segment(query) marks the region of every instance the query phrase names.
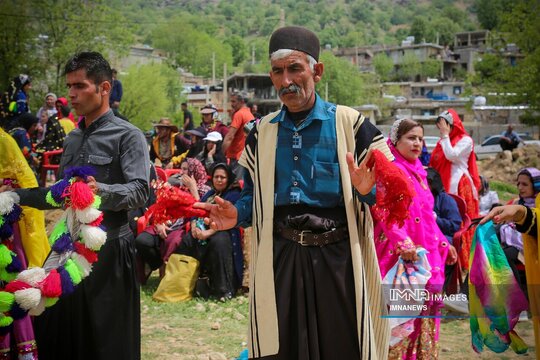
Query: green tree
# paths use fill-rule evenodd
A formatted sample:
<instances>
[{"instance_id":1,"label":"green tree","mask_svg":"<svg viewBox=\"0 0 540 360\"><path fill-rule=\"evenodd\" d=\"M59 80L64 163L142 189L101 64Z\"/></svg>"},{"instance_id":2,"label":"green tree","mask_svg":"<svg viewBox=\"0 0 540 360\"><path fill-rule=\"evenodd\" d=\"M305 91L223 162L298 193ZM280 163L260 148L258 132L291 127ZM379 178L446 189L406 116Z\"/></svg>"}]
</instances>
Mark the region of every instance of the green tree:
<instances>
[{"instance_id":1,"label":"green tree","mask_svg":"<svg viewBox=\"0 0 540 360\"><path fill-rule=\"evenodd\" d=\"M329 51L323 51L320 57L320 61L324 64L324 71L322 79L317 85L317 92L324 98L326 94L326 89L328 86L328 100L335 103L352 106L364 103L363 95L365 92L364 85L360 74L354 65L347 61L336 57Z\"/></svg>"},{"instance_id":2,"label":"green tree","mask_svg":"<svg viewBox=\"0 0 540 360\"><path fill-rule=\"evenodd\" d=\"M394 71L394 67L393 60L384 53L378 53L373 59L373 63L375 70L376 74L380 77L381 81L386 82L391 80Z\"/></svg>"},{"instance_id":3,"label":"green tree","mask_svg":"<svg viewBox=\"0 0 540 360\"><path fill-rule=\"evenodd\" d=\"M437 77L439 76L441 71L442 63L440 60L432 59L428 59L422 63L421 66L421 74L423 78L432 77Z\"/></svg>"},{"instance_id":4,"label":"green tree","mask_svg":"<svg viewBox=\"0 0 540 360\"><path fill-rule=\"evenodd\" d=\"M98 0L90 2L75 0L34 0L33 14L39 19L38 28L44 39L42 46L43 52L42 59L53 69L54 91L58 92L63 86L61 85L63 66L71 56L78 52L87 50L102 52L107 57L111 51L119 55L127 54L129 45L133 42L131 33L123 22L124 18L121 13L106 6L104 0Z\"/></svg>"},{"instance_id":5,"label":"green tree","mask_svg":"<svg viewBox=\"0 0 540 360\"><path fill-rule=\"evenodd\" d=\"M537 114L540 109L540 23L538 20L538 14L540 11L540 5L538 1L534 0L520 0L515 3L513 10L509 13L503 14L501 20L502 24L501 29L509 33L509 38L513 40L518 45L525 57L515 67L511 67L509 71L510 86L518 95L516 100L520 102L529 104L529 109L524 119L530 123L540 124L540 116Z\"/></svg>"},{"instance_id":6,"label":"green tree","mask_svg":"<svg viewBox=\"0 0 540 360\"><path fill-rule=\"evenodd\" d=\"M478 20L483 29L492 30L499 27L501 18L505 12L510 12L512 8L514 1L512 0L475 0L474 5L477 15ZM519 1L515 2L519 4Z\"/></svg>"},{"instance_id":7,"label":"green tree","mask_svg":"<svg viewBox=\"0 0 540 360\"><path fill-rule=\"evenodd\" d=\"M243 62L247 57L248 51L245 43L243 39L236 35L232 35L227 37L225 41L231 48L232 50L233 62L233 66L237 66Z\"/></svg>"},{"instance_id":8,"label":"green tree","mask_svg":"<svg viewBox=\"0 0 540 360\"><path fill-rule=\"evenodd\" d=\"M418 58L414 53L410 52L406 52L401 61L399 69L399 75L401 79L407 81L414 80L416 76L420 74L421 70L421 64Z\"/></svg>"},{"instance_id":9,"label":"green tree","mask_svg":"<svg viewBox=\"0 0 540 360\"><path fill-rule=\"evenodd\" d=\"M38 59L39 41L38 32L32 22L31 13L30 1L24 0L7 0L5 1L0 1L0 13L4 14L0 22L0 91L3 92L7 87L12 78L21 73L26 73L30 75L34 78L38 78L43 74L44 68Z\"/></svg>"},{"instance_id":10,"label":"green tree","mask_svg":"<svg viewBox=\"0 0 540 360\"><path fill-rule=\"evenodd\" d=\"M182 86L177 72L169 66L164 64L149 64L147 65L134 65L128 68L125 75L121 77L124 90L124 95L122 101L122 113L129 118L132 123L143 130L151 129L151 124L157 122L160 117L174 117L178 110L178 105L181 101L181 90Z\"/></svg>"},{"instance_id":11,"label":"green tree","mask_svg":"<svg viewBox=\"0 0 540 360\"><path fill-rule=\"evenodd\" d=\"M232 69L233 61L232 52L230 46L220 39L209 35L207 33L196 30L189 24L183 23L181 17L176 17L167 22L157 27L152 34L153 44L155 47L166 50L170 55L175 64L188 70L195 74L210 77L212 74L212 55L215 54L216 64L216 73L220 73L224 63L227 63L228 69ZM182 31L178 31L179 24L182 24Z\"/></svg>"},{"instance_id":12,"label":"green tree","mask_svg":"<svg viewBox=\"0 0 540 360\"><path fill-rule=\"evenodd\" d=\"M415 17L411 25L410 34L411 35L415 37L415 43L419 43L423 41L428 33L428 29L427 31L428 26L427 21L422 17L418 16L416 17Z\"/></svg>"}]
</instances>

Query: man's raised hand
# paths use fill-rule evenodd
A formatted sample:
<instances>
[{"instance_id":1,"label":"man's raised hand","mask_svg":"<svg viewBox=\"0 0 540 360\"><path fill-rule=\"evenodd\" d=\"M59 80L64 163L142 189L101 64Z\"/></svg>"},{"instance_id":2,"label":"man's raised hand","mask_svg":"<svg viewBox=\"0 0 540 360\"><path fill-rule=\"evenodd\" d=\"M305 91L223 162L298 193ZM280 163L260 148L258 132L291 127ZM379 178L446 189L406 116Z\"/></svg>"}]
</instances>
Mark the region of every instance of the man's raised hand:
<instances>
[{"instance_id":1,"label":"man's raised hand","mask_svg":"<svg viewBox=\"0 0 540 360\"><path fill-rule=\"evenodd\" d=\"M205 223L210 226L211 229L219 231L220 230L227 230L233 228L237 223L237 216L238 216L236 207L230 202L225 200L218 196L215 196L215 204L206 203L198 202L193 205L194 208L198 208L203 209L209 211L209 217L204 219Z\"/></svg>"}]
</instances>

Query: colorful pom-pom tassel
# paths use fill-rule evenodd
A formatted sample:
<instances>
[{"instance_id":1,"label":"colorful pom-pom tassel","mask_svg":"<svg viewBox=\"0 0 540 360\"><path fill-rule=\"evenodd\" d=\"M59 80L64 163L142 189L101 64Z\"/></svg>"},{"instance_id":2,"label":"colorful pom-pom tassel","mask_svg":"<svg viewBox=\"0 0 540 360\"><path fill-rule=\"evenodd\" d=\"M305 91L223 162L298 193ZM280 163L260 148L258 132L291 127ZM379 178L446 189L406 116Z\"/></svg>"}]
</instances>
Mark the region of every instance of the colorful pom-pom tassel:
<instances>
[{"instance_id":1,"label":"colorful pom-pom tassel","mask_svg":"<svg viewBox=\"0 0 540 360\"><path fill-rule=\"evenodd\" d=\"M13 318L9 316L6 316L0 315L0 327L6 327L10 326L13 322Z\"/></svg>"},{"instance_id":2,"label":"colorful pom-pom tassel","mask_svg":"<svg viewBox=\"0 0 540 360\"><path fill-rule=\"evenodd\" d=\"M33 287L29 284L23 281L19 280L14 280L7 284L4 289L9 292L12 293L17 292L15 291L31 288Z\"/></svg>"},{"instance_id":3,"label":"colorful pom-pom tassel","mask_svg":"<svg viewBox=\"0 0 540 360\"><path fill-rule=\"evenodd\" d=\"M13 253L12 256L12 262L6 267L6 271L10 273L18 274L23 268L23 266L19 258Z\"/></svg>"},{"instance_id":4,"label":"colorful pom-pom tassel","mask_svg":"<svg viewBox=\"0 0 540 360\"><path fill-rule=\"evenodd\" d=\"M102 212L92 207L88 207L82 210L77 210L75 211L77 219L82 223L84 224L88 224L93 222L97 220L101 215L102 217ZM97 225L93 225L91 226L95 226Z\"/></svg>"},{"instance_id":5,"label":"colorful pom-pom tassel","mask_svg":"<svg viewBox=\"0 0 540 360\"><path fill-rule=\"evenodd\" d=\"M45 306L48 307L55 305L58 302L59 298L57 297L53 298L45 298Z\"/></svg>"},{"instance_id":6,"label":"colorful pom-pom tassel","mask_svg":"<svg viewBox=\"0 0 540 360\"><path fill-rule=\"evenodd\" d=\"M34 287L37 287L39 283L40 283L44 280L47 275L45 270L43 268L39 267L33 267L25 270L24 270L17 275L17 280L19 280L27 283Z\"/></svg>"},{"instance_id":7,"label":"colorful pom-pom tassel","mask_svg":"<svg viewBox=\"0 0 540 360\"><path fill-rule=\"evenodd\" d=\"M74 244L75 250L78 254L82 255L90 264L95 263L98 259L98 254L85 246L85 245L79 242L75 242Z\"/></svg>"},{"instance_id":8,"label":"colorful pom-pom tassel","mask_svg":"<svg viewBox=\"0 0 540 360\"><path fill-rule=\"evenodd\" d=\"M41 290L33 288L28 288L30 289L19 290L14 293L16 301L23 310L29 310L33 308L38 306L41 299Z\"/></svg>"},{"instance_id":9,"label":"colorful pom-pom tassel","mask_svg":"<svg viewBox=\"0 0 540 360\"><path fill-rule=\"evenodd\" d=\"M69 273L71 279L74 284L74 285L78 285L82 280L81 275L79 272L79 270L76 265L73 261L72 259L68 259L65 264L64 266L65 270Z\"/></svg>"},{"instance_id":10,"label":"colorful pom-pom tassel","mask_svg":"<svg viewBox=\"0 0 540 360\"><path fill-rule=\"evenodd\" d=\"M92 205L93 208L98 209L100 208L101 204L101 197L98 195L94 195L94 201Z\"/></svg>"},{"instance_id":11,"label":"colorful pom-pom tassel","mask_svg":"<svg viewBox=\"0 0 540 360\"><path fill-rule=\"evenodd\" d=\"M70 256L77 267L79 271L80 275L83 279L87 277L90 273L92 269L92 264L89 263L82 255L78 254L74 251Z\"/></svg>"},{"instance_id":12,"label":"colorful pom-pom tassel","mask_svg":"<svg viewBox=\"0 0 540 360\"><path fill-rule=\"evenodd\" d=\"M39 302L38 305L32 308L28 311L28 314L32 316L38 316L40 315L45 311L46 307L46 302L45 298L42 297Z\"/></svg>"},{"instance_id":13,"label":"colorful pom-pom tassel","mask_svg":"<svg viewBox=\"0 0 540 360\"><path fill-rule=\"evenodd\" d=\"M20 202L15 200L16 198L12 196L11 195L10 193L17 195L13 192L8 191L6 192L0 193L0 215L5 215L11 212L13 208L14 204ZM18 195L17 198L18 200Z\"/></svg>"},{"instance_id":14,"label":"colorful pom-pom tassel","mask_svg":"<svg viewBox=\"0 0 540 360\"><path fill-rule=\"evenodd\" d=\"M57 203L61 205L64 201L65 195L67 189L70 185L70 182L66 179L62 179L50 187L50 191L52 199Z\"/></svg>"},{"instance_id":15,"label":"colorful pom-pom tassel","mask_svg":"<svg viewBox=\"0 0 540 360\"><path fill-rule=\"evenodd\" d=\"M81 210L86 208L92 205L94 201L94 194L90 188L85 182L77 181L70 186L71 206L75 209Z\"/></svg>"},{"instance_id":16,"label":"colorful pom-pom tassel","mask_svg":"<svg viewBox=\"0 0 540 360\"><path fill-rule=\"evenodd\" d=\"M1 226L0 227L0 239L9 239L13 234L13 230L12 225L6 222Z\"/></svg>"},{"instance_id":17,"label":"colorful pom-pom tassel","mask_svg":"<svg viewBox=\"0 0 540 360\"><path fill-rule=\"evenodd\" d=\"M48 298L52 298L59 297L62 293L62 289L61 278L58 272L54 268L47 276L39 285L43 295Z\"/></svg>"},{"instance_id":18,"label":"colorful pom-pom tassel","mask_svg":"<svg viewBox=\"0 0 540 360\"><path fill-rule=\"evenodd\" d=\"M0 244L0 269L4 268L12 262L12 253L4 244Z\"/></svg>"},{"instance_id":19,"label":"colorful pom-pom tassel","mask_svg":"<svg viewBox=\"0 0 540 360\"><path fill-rule=\"evenodd\" d=\"M12 211L5 215L4 214L5 221L9 223L13 223L20 220L22 213L22 209L19 205L15 204L14 203L12 210Z\"/></svg>"},{"instance_id":20,"label":"colorful pom-pom tassel","mask_svg":"<svg viewBox=\"0 0 540 360\"><path fill-rule=\"evenodd\" d=\"M0 312L4 313L10 310L15 300L15 296L12 293L4 291L0 291Z\"/></svg>"},{"instance_id":21,"label":"colorful pom-pom tassel","mask_svg":"<svg viewBox=\"0 0 540 360\"><path fill-rule=\"evenodd\" d=\"M86 225L81 225L81 236L86 247L95 251L98 251L106 241L106 233L98 227L94 227Z\"/></svg>"},{"instance_id":22,"label":"colorful pom-pom tassel","mask_svg":"<svg viewBox=\"0 0 540 360\"><path fill-rule=\"evenodd\" d=\"M62 291L63 295L68 295L74 292L75 288L69 274L64 268L65 267L59 267L58 270L61 279Z\"/></svg>"},{"instance_id":23,"label":"colorful pom-pom tassel","mask_svg":"<svg viewBox=\"0 0 540 360\"><path fill-rule=\"evenodd\" d=\"M51 191L47 192L46 197L45 199L47 203L54 207L55 207L59 208L63 206L62 205L61 203L56 202L52 196Z\"/></svg>"},{"instance_id":24,"label":"colorful pom-pom tassel","mask_svg":"<svg viewBox=\"0 0 540 360\"><path fill-rule=\"evenodd\" d=\"M73 250L73 244L70 233L68 232L69 233L64 233L56 240L52 246L52 250L58 253L63 253L67 251Z\"/></svg>"},{"instance_id":25,"label":"colorful pom-pom tassel","mask_svg":"<svg viewBox=\"0 0 540 360\"><path fill-rule=\"evenodd\" d=\"M104 228L101 224L103 220L103 214L101 211L101 213L98 218L97 218L92 222L87 225L103 228L101 229L105 229Z\"/></svg>"},{"instance_id":26,"label":"colorful pom-pom tassel","mask_svg":"<svg viewBox=\"0 0 540 360\"><path fill-rule=\"evenodd\" d=\"M65 178L69 178L68 179L76 177L82 178L85 182L87 180L88 176L93 176L96 174L96 170L92 167L88 166L78 166L76 167L70 167L65 170L64 174Z\"/></svg>"},{"instance_id":27,"label":"colorful pom-pom tassel","mask_svg":"<svg viewBox=\"0 0 540 360\"><path fill-rule=\"evenodd\" d=\"M56 242L56 240L64 234L69 232L68 229L67 225L67 221L65 217L63 217L54 227L49 237L49 242L51 246Z\"/></svg>"}]
</instances>

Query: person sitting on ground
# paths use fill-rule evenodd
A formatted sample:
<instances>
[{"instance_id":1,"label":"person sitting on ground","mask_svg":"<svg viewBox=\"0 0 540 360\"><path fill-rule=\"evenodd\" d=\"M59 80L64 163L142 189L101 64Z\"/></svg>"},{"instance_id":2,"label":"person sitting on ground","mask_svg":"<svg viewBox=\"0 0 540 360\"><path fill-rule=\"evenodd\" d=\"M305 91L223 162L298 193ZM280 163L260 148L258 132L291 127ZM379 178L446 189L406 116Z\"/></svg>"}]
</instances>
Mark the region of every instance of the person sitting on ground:
<instances>
[{"instance_id":1,"label":"person sitting on ground","mask_svg":"<svg viewBox=\"0 0 540 360\"><path fill-rule=\"evenodd\" d=\"M214 164L221 163L226 163L226 159L222 151L222 135L216 131L212 131L203 139L205 142L204 150L195 157L202 162L206 170L209 174L212 169Z\"/></svg>"},{"instance_id":2,"label":"person sitting on ground","mask_svg":"<svg viewBox=\"0 0 540 360\"><path fill-rule=\"evenodd\" d=\"M524 263L524 248L523 239L520 232L516 228L516 224L512 222L500 225L499 232L501 242L504 252L516 279L524 293L528 296L526 281L518 269L518 265ZM532 167L522 169L518 172L517 181L517 186L519 193L519 197L511 201L511 204L522 205L531 208L535 207L535 199L540 191L540 170Z\"/></svg>"},{"instance_id":3,"label":"person sitting on ground","mask_svg":"<svg viewBox=\"0 0 540 360\"><path fill-rule=\"evenodd\" d=\"M181 218L166 224L154 224L150 218L150 224L135 238L135 245L138 255L144 263L148 264L148 269L144 269L144 274L140 277L141 283L144 283L152 271L160 267L167 261L174 250L179 245L185 230L185 219ZM173 175L168 179L168 183L173 186L177 186L188 192L198 201L210 188L206 185L207 175L203 165L197 159L187 158L180 165L181 172Z\"/></svg>"},{"instance_id":4,"label":"person sitting on ground","mask_svg":"<svg viewBox=\"0 0 540 360\"><path fill-rule=\"evenodd\" d=\"M208 279L209 294L197 294L203 297L207 295L223 301L232 298L242 284L243 262L242 250L240 244L240 235L239 228L234 228L230 230L219 231L208 228L201 219L192 219L190 231L183 236L182 241L175 252L195 258L200 262L200 277ZM235 177L230 168L225 163L218 163L212 168L211 177L212 189L201 198L200 202L215 203L216 196L229 201L234 204L240 197L240 190L235 181Z\"/></svg>"},{"instance_id":5,"label":"person sitting on ground","mask_svg":"<svg viewBox=\"0 0 540 360\"><path fill-rule=\"evenodd\" d=\"M484 176L480 175L481 185L479 192L479 216L485 216L495 206L501 205L496 191L491 191L489 188L489 182Z\"/></svg>"},{"instance_id":6,"label":"person sitting on ground","mask_svg":"<svg viewBox=\"0 0 540 360\"><path fill-rule=\"evenodd\" d=\"M516 148L518 147L519 143L523 142L523 141L520 137L513 129L513 125L509 124L506 131L502 132L502 136L499 142L500 145L503 150L507 150L511 151Z\"/></svg>"},{"instance_id":7,"label":"person sitting on ground","mask_svg":"<svg viewBox=\"0 0 540 360\"><path fill-rule=\"evenodd\" d=\"M165 168L172 168L171 159L185 152L190 148L190 144L188 140L179 134L177 126L172 123L170 119L166 118L161 118L159 123L153 125L156 130L156 135L152 141L150 149L150 160L158 166Z\"/></svg>"}]
</instances>

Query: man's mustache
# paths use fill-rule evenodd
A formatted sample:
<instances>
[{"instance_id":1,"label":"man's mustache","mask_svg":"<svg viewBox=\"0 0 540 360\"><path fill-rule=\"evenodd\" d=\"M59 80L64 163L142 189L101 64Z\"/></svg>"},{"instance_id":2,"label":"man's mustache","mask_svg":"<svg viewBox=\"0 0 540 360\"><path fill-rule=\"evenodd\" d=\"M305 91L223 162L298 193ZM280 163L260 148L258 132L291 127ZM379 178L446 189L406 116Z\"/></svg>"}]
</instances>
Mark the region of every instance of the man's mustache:
<instances>
[{"instance_id":1,"label":"man's mustache","mask_svg":"<svg viewBox=\"0 0 540 360\"><path fill-rule=\"evenodd\" d=\"M289 93L293 93L300 94L301 89L298 85L294 84L292 84L287 87L284 87L279 90L279 96L281 96Z\"/></svg>"}]
</instances>

